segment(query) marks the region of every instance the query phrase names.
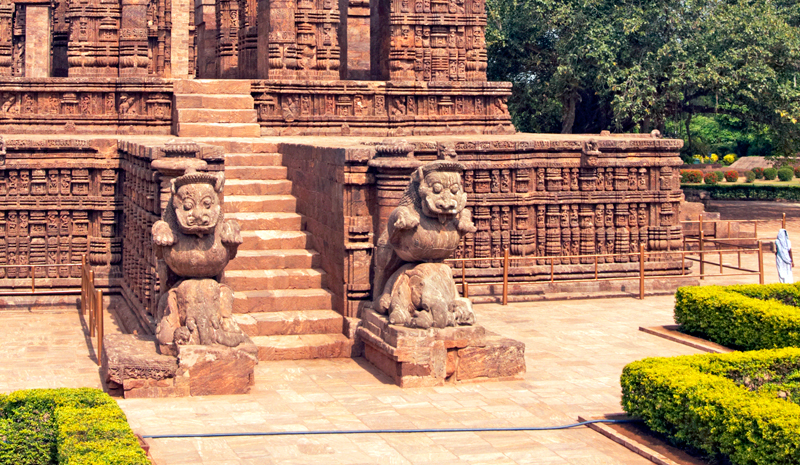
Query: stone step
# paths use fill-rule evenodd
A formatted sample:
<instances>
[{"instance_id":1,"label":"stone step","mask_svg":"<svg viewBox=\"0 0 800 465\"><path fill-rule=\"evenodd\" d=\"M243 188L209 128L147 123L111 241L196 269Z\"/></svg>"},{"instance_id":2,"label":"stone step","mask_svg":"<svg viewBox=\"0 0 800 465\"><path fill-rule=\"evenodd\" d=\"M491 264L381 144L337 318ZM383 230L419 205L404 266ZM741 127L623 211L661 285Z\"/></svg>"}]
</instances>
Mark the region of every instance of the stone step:
<instances>
[{"instance_id":1,"label":"stone step","mask_svg":"<svg viewBox=\"0 0 800 465\"><path fill-rule=\"evenodd\" d=\"M226 195L291 195L292 185L291 181L285 180L253 180L231 179L226 179L224 190Z\"/></svg>"},{"instance_id":2,"label":"stone step","mask_svg":"<svg viewBox=\"0 0 800 465\"><path fill-rule=\"evenodd\" d=\"M305 310L332 309L332 294L324 289L298 289L290 290L282 289L280 290L267 290L243 291L234 293L234 313L251 313Z\"/></svg>"},{"instance_id":3,"label":"stone step","mask_svg":"<svg viewBox=\"0 0 800 465\"><path fill-rule=\"evenodd\" d=\"M353 342L342 334L313 334L306 335L258 336L251 338L258 348L258 357L260 361L294 360L322 358L334 358L351 357Z\"/></svg>"},{"instance_id":4,"label":"stone step","mask_svg":"<svg viewBox=\"0 0 800 465\"><path fill-rule=\"evenodd\" d=\"M290 195L225 195L223 208L225 213L248 212L296 212L296 198Z\"/></svg>"},{"instance_id":5,"label":"stone step","mask_svg":"<svg viewBox=\"0 0 800 465\"><path fill-rule=\"evenodd\" d=\"M274 152L268 153L225 153L225 163L226 167L239 166L281 166L282 162L282 154Z\"/></svg>"},{"instance_id":6,"label":"stone step","mask_svg":"<svg viewBox=\"0 0 800 465\"><path fill-rule=\"evenodd\" d=\"M243 242L239 250L274 250L297 249L305 249L309 247L310 243L310 234L304 231L289 231L269 230L261 231L242 231Z\"/></svg>"},{"instance_id":7,"label":"stone step","mask_svg":"<svg viewBox=\"0 0 800 465\"><path fill-rule=\"evenodd\" d=\"M212 95L225 94L250 95L251 89L251 82L248 80L240 80L226 79L222 80L212 79L182 79L173 81L173 90L174 94L208 94Z\"/></svg>"},{"instance_id":8,"label":"stone step","mask_svg":"<svg viewBox=\"0 0 800 465\"><path fill-rule=\"evenodd\" d=\"M177 118L180 123L257 123L257 112L253 109L227 109L177 108Z\"/></svg>"},{"instance_id":9,"label":"stone step","mask_svg":"<svg viewBox=\"0 0 800 465\"><path fill-rule=\"evenodd\" d=\"M197 109L235 109L254 110L254 100L251 95L233 94L222 95L192 94L174 94L175 106L178 109L188 109L192 108Z\"/></svg>"},{"instance_id":10,"label":"stone step","mask_svg":"<svg viewBox=\"0 0 800 465\"><path fill-rule=\"evenodd\" d=\"M291 212L235 212L225 214L225 219L235 219L239 224L243 231L270 230L299 231L304 228L304 217L299 214Z\"/></svg>"},{"instance_id":11,"label":"stone step","mask_svg":"<svg viewBox=\"0 0 800 465\"><path fill-rule=\"evenodd\" d=\"M249 270L225 270L223 282L231 287L235 292L248 290L309 289L325 287L327 279L327 275L322 269L271 269Z\"/></svg>"},{"instance_id":12,"label":"stone step","mask_svg":"<svg viewBox=\"0 0 800 465\"><path fill-rule=\"evenodd\" d=\"M287 174L287 168L284 166L231 166L225 168L225 175L226 179L253 180L286 180Z\"/></svg>"},{"instance_id":13,"label":"stone step","mask_svg":"<svg viewBox=\"0 0 800 465\"><path fill-rule=\"evenodd\" d=\"M178 121L176 125L176 135L180 137L260 137L260 125L257 123L188 123Z\"/></svg>"},{"instance_id":14,"label":"stone step","mask_svg":"<svg viewBox=\"0 0 800 465\"><path fill-rule=\"evenodd\" d=\"M234 318L245 333L250 337L263 336L319 334L341 334L343 327L343 316L332 310L306 310L300 311L266 312L243 314L235 314Z\"/></svg>"},{"instance_id":15,"label":"stone step","mask_svg":"<svg viewBox=\"0 0 800 465\"><path fill-rule=\"evenodd\" d=\"M237 254L236 258L229 263L226 268L226 275L229 271L238 270L264 270L297 269L318 268L320 265L320 256L316 251L303 249L280 249L276 250L240 250Z\"/></svg>"},{"instance_id":16,"label":"stone step","mask_svg":"<svg viewBox=\"0 0 800 465\"><path fill-rule=\"evenodd\" d=\"M278 151L278 145L273 142L267 142L257 139L242 139L211 138L203 140L203 143L219 146L223 148L224 153L236 153L259 154L274 153Z\"/></svg>"}]
</instances>

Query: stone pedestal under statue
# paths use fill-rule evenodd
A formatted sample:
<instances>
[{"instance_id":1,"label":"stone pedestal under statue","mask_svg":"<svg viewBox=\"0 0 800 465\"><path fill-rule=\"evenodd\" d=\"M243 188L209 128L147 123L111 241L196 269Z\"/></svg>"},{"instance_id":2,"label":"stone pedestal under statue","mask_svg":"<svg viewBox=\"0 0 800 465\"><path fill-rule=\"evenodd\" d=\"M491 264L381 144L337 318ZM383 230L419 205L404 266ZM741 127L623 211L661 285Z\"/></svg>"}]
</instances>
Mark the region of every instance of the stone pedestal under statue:
<instances>
[{"instance_id":1,"label":"stone pedestal under statue","mask_svg":"<svg viewBox=\"0 0 800 465\"><path fill-rule=\"evenodd\" d=\"M454 253L465 235L475 232L461 178L464 167L456 159L455 151L451 147L439 144L436 161L419 166L412 174L398 206L388 215L387 228L378 240L373 283L373 302L362 309L362 321L357 333L364 344L364 356L402 387L435 386L450 381L488 380L513 378L525 371L524 343L485 332L483 327L475 325L475 317L470 300L460 296L454 283L452 269L443 261ZM381 150L399 153L407 151L407 142L401 141L395 144L384 144Z\"/></svg>"},{"instance_id":2,"label":"stone pedestal under statue","mask_svg":"<svg viewBox=\"0 0 800 465\"><path fill-rule=\"evenodd\" d=\"M480 325L422 329L389 324L388 317L367 309L357 332L358 337L364 342L364 357L402 387L442 386L447 382L478 382L517 379L526 371L523 343L488 332Z\"/></svg>"},{"instance_id":3,"label":"stone pedestal under statue","mask_svg":"<svg viewBox=\"0 0 800 465\"><path fill-rule=\"evenodd\" d=\"M156 336L120 335L105 335L102 356L102 375L110 391L118 391L126 398L145 398L237 394L247 394L254 383L254 368L257 362L257 348L249 339L236 347L228 347L220 345L177 345L177 356L158 353Z\"/></svg>"}]
</instances>

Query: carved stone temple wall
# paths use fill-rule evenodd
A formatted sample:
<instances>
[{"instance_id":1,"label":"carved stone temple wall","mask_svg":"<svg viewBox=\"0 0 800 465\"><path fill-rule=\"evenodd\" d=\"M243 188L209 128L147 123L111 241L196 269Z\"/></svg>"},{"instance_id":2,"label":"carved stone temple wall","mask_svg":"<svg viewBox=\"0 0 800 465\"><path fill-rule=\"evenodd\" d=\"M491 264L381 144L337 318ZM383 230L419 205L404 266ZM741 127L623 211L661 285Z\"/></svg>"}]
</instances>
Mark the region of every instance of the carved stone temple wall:
<instances>
[{"instance_id":1,"label":"carved stone temple wall","mask_svg":"<svg viewBox=\"0 0 800 465\"><path fill-rule=\"evenodd\" d=\"M120 276L119 269L122 258L122 244L120 224L122 209L118 188L119 162L116 152L116 141L107 140L49 139L32 140L16 139L4 143L4 152L0 160L0 265L20 265L20 268L0 268L0 289L19 288L30 288L30 265L49 265L35 268L34 274L39 288L61 288L80 287L80 267L68 267L59 265L80 264L83 256L88 255L89 262L96 270L97 285L105 287Z\"/></svg>"},{"instance_id":2,"label":"carved stone temple wall","mask_svg":"<svg viewBox=\"0 0 800 465\"><path fill-rule=\"evenodd\" d=\"M172 89L176 78L250 79L253 104L262 135L323 135L396 136L465 134L513 134L514 130L506 103L511 91L510 83L486 81L485 16L483 0L422 1L398 0L199 0L190 4L189 0L87 0L79 2L31 0L0 1L0 130L7 133L85 134L98 133L159 135L178 132L180 111L191 99L178 99Z\"/></svg>"},{"instance_id":3,"label":"carved stone temple wall","mask_svg":"<svg viewBox=\"0 0 800 465\"><path fill-rule=\"evenodd\" d=\"M341 313L324 330L326 345L295 348L281 342L257 349L266 356L350 356L360 349L354 338L368 303L372 301L375 247L414 170L445 152L464 166L462 180L475 232L466 233L454 256L466 259L464 274L474 283L497 282L503 273L501 255L509 249L511 293L532 295L554 291L546 282L594 277L632 277L638 272L637 252L679 249L682 241L678 220L681 197L677 170L681 142L657 135L537 135L516 133L507 105L512 83L486 81L486 0L0 0L0 142L0 253L0 264L21 265L0 273L0 290L30 286L26 264L46 265L37 272L37 286L78 290L78 269L62 266L79 263L85 253L98 272L99 283L130 311L122 326L153 334L160 285L151 231L169 197L169 184L151 162L170 154L202 159L210 171L229 170L229 209L262 214L275 203L291 215L294 241L271 233L290 223L242 219L243 237L254 247L300 247L309 260L291 286L313 285L312 311L331 308ZM230 288L274 285L275 289L241 289L239 302L244 312L272 312L292 298L269 272L289 262L265 260L263 282L231 271ZM676 275L682 262L668 253L645 263L648 275ZM489 285L473 287L469 297L497 295ZM281 200L245 199L274 189ZM298 335L285 315L280 335ZM590 255L616 253L595 263ZM573 256L552 262L547 257Z\"/></svg>"},{"instance_id":4,"label":"carved stone temple wall","mask_svg":"<svg viewBox=\"0 0 800 465\"><path fill-rule=\"evenodd\" d=\"M509 281L549 280L551 268L547 256L629 253L613 260L601 259L597 268L602 275L620 277L638 271L638 252L642 246L649 251L680 249L682 238L677 216L682 198L677 171L681 141L647 136L538 136L521 134L503 138L481 137L481 141L442 140L451 146L466 169L462 179L477 232L467 235L454 258L499 258L491 261L466 261L466 273L472 282L490 282L502 277L502 254L507 246L512 256ZM314 236L316 249L326 251L321 264L329 276L329 289L336 295L335 306L347 316L357 316L361 306L371 298L371 272L373 249L391 211L397 206L413 169L436 159L438 142L396 139L330 148L285 143L281 148L300 211L307 219L307 229ZM556 279L594 277L594 261L577 257L565 262L556 261L553 269ZM651 274L674 274L681 262L664 258L650 260L645 266ZM542 292L542 287L514 288L514 292Z\"/></svg>"}]
</instances>

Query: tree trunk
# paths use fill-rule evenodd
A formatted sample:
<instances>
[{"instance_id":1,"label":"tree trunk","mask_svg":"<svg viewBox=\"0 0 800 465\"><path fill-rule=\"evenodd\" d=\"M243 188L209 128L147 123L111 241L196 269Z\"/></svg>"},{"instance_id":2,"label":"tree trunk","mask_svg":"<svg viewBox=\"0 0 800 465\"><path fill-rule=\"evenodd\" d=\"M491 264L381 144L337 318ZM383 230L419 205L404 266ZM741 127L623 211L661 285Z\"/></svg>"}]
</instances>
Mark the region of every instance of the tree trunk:
<instances>
[{"instance_id":1,"label":"tree trunk","mask_svg":"<svg viewBox=\"0 0 800 465\"><path fill-rule=\"evenodd\" d=\"M577 90L572 90L569 95L566 96L563 101L564 105L562 113L562 127L561 134L572 134L574 124L577 104L580 98Z\"/></svg>"},{"instance_id":2,"label":"tree trunk","mask_svg":"<svg viewBox=\"0 0 800 465\"><path fill-rule=\"evenodd\" d=\"M687 119L685 124L687 133L687 150L691 152L692 148L692 141L690 129L690 125L692 117L692 113L688 113Z\"/></svg>"}]
</instances>

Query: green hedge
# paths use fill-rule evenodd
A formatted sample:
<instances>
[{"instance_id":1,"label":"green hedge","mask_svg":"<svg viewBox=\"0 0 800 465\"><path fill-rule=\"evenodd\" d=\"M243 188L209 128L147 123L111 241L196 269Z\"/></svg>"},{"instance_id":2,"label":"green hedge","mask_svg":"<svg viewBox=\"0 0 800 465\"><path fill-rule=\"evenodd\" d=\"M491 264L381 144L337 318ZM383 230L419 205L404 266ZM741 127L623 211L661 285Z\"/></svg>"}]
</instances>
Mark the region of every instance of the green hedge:
<instances>
[{"instance_id":1,"label":"green hedge","mask_svg":"<svg viewBox=\"0 0 800 465\"><path fill-rule=\"evenodd\" d=\"M712 199L721 200L775 200L779 199L791 201L800 201L800 186L743 184L729 185L705 185L683 184L681 186L685 193L690 194L692 190L703 190L709 193Z\"/></svg>"},{"instance_id":2,"label":"green hedge","mask_svg":"<svg viewBox=\"0 0 800 465\"><path fill-rule=\"evenodd\" d=\"M796 306L800 301L800 290L796 284L776 284L770 285L700 286L681 287L676 292L676 301L674 315L676 323L680 324L682 331L700 336L719 344L736 349L753 350L794 346L800 346L800 312Z\"/></svg>"},{"instance_id":3,"label":"green hedge","mask_svg":"<svg viewBox=\"0 0 800 465\"><path fill-rule=\"evenodd\" d=\"M800 369L800 348L788 348L737 353L675 357L669 358L651 358L631 363L624 368L621 379L623 408L631 415L641 417L653 431L669 436L675 443L697 449L713 458L727 460L736 465L787 465L800 463L800 406L765 392L752 391L735 383L733 378L742 373L783 373Z\"/></svg>"},{"instance_id":4,"label":"green hedge","mask_svg":"<svg viewBox=\"0 0 800 465\"><path fill-rule=\"evenodd\" d=\"M0 464L32 465L64 464L69 465L149 465L149 461L130 428L123 412L111 397L99 390L86 388L66 389L39 389L18 391L5 395L0 395Z\"/></svg>"}]
</instances>

